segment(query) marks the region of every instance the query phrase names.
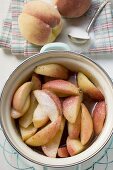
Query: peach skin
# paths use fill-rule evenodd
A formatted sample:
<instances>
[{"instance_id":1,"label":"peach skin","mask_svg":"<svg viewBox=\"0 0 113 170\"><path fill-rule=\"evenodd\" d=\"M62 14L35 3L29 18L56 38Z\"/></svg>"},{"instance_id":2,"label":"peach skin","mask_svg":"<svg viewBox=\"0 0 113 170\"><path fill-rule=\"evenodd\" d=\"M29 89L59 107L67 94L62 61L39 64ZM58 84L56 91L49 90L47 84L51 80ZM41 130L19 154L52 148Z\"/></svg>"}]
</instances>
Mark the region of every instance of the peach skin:
<instances>
[{"instance_id":1,"label":"peach skin","mask_svg":"<svg viewBox=\"0 0 113 170\"><path fill-rule=\"evenodd\" d=\"M99 135L101 132L104 125L104 123L106 115L106 106L105 101L100 101L102 102L98 102L95 107L93 111L93 119L94 131L95 135Z\"/></svg>"},{"instance_id":2,"label":"peach skin","mask_svg":"<svg viewBox=\"0 0 113 170\"><path fill-rule=\"evenodd\" d=\"M26 140L32 136L37 132L37 127L36 129L32 123L31 125L30 125L26 128L19 126L21 135L22 136L22 140L25 141Z\"/></svg>"},{"instance_id":3,"label":"peach skin","mask_svg":"<svg viewBox=\"0 0 113 170\"><path fill-rule=\"evenodd\" d=\"M81 102L81 97L79 96L72 96L67 98L66 98L63 103L63 112L64 116L69 122L70 123L75 123L76 120L80 110Z\"/></svg>"},{"instance_id":4,"label":"peach skin","mask_svg":"<svg viewBox=\"0 0 113 170\"><path fill-rule=\"evenodd\" d=\"M59 13L52 4L49 3L42 0L33 0L35 1L31 1L25 4L23 11L20 15L18 19L19 28L22 35L25 39L34 44L41 46L48 43L53 42L60 33L62 29L62 21L61 17Z\"/></svg>"},{"instance_id":5,"label":"peach skin","mask_svg":"<svg viewBox=\"0 0 113 170\"><path fill-rule=\"evenodd\" d=\"M75 123L72 123L68 122L68 134L71 139L78 139L80 134L81 128L81 108L77 116Z\"/></svg>"},{"instance_id":6,"label":"peach skin","mask_svg":"<svg viewBox=\"0 0 113 170\"><path fill-rule=\"evenodd\" d=\"M62 16L69 18L74 18L82 16L89 8L91 4L91 0L53 0L54 4L58 7L57 8Z\"/></svg>"},{"instance_id":7,"label":"peach skin","mask_svg":"<svg viewBox=\"0 0 113 170\"><path fill-rule=\"evenodd\" d=\"M62 79L67 79L68 77L68 68L67 70L64 66L57 64L47 64L45 65L41 65L36 67L34 71L35 73L51 77Z\"/></svg>"},{"instance_id":8,"label":"peach skin","mask_svg":"<svg viewBox=\"0 0 113 170\"><path fill-rule=\"evenodd\" d=\"M29 108L30 104L30 94L29 94L23 107L21 111L22 114L23 112L22 116L26 113Z\"/></svg>"},{"instance_id":9,"label":"peach skin","mask_svg":"<svg viewBox=\"0 0 113 170\"><path fill-rule=\"evenodd\" d=\"M46 89L51 91L55 93L60 97L68 96L73 95L79 95L80 93L80 91L78 87L77 87L73 84L69 82L64 80L58 79L59 80L55 80L47 82L48 83L43 84L42 89Z\"/></svg>"},{"instance_id":10,"label":"peach skin","mask_svg":"<svg viewBox=\"0 0 113 170\"><path fill-rule=\"evenodd\" d=\"M61 116L59 116L56 121L52 122L40 130L33 136L29 138L29 139L25 141L27 145L34 146L39 146L47 144L53 137L54 139L54 137L57 133L60 128L61 124Z\"/></svg>"},{"instance_id":11,"label":"peach skin","mask_svg":"<svg viewBox=\"0 0 113 170\"><path fill-rule=\"evenodd\" d=\"M66 146L62 146L64 147L59 147L58 150L58 156L62 158L69 157L69 154Z\"/></svg>"},{"instance_id":12,"label":"peach skin","mask_svg":"<svg viewBox=\"0 0 113 170\"><path fill-rule=\"evenodd\" d=\"M42 149L46 156L47 155L48 157L52 157L55 158L57 154L59 145L60 145L60 143L63 132L65 124L65 118L62 117L61 124L60 128L54 138L52 139L46 144L42 146Z\"/></svg>"},{"instance_id":13,"label":"peach skin","mask_svg":"<svg viewBox=\"0 0 113 170\"><path fill-rule=\"evenodd\" d=\"M28 98L30 93L32 89L33 84L31 83L33 82L27 82L25 83L18 88L15 93L13 99L13 108L18 111L21 112L25 113L27 110L30 104L30 102Z\"/></svg>"},{"instance_id":14,"label":"peach skin","mask_svg":"<svg viewBox=\"0 0 113 170\"><path fill-rule=\"evenodd\" d=\"M81 111L82 109L81 114L81 141L82 145L86 145L90 140L91 136L92 138L93 130L93 123L91 115L85 105L82 103L81 106Z\"/></svg>"},{"instance_id":15,"label":"peach skin","mask_svg":"<svg viewBox=\"0 0 113 170\"><path fill-rule=\"evenodd\" d=\"M84 93L88 94L90 97L96 100L103 100L104 98L104 97L100 90L87 78L89 77L86 77L83 73L79 72L77 76L78 84L78 85L83 92Z\"/></svg>"},{"instance_id":16,"label":"peach skin","mask_svg":"<svg viewBox=\"0 0 113 170\"><path fill-rule=\"evenodd\" d=\"M67 149L71 157L72 156L73 156L83 151L84 150L84 146L82 144L79 139L70 139L68 136L67 140L66 145L67 143Z\"/></svg>"},{"instance_id":17,"label":"peach skin","mask_svg":"<svg viewBox=\"0 0 113 170\"><path fill-rule=\"evenodd\" d=\"M33 93L31 93L30 98L30 102L31 100L29 108L25 114L19 119L19 123L21 127L27 128L32 122L33 116L33 114L38 104L38 103Z\"/></svg>"}]
</instances>

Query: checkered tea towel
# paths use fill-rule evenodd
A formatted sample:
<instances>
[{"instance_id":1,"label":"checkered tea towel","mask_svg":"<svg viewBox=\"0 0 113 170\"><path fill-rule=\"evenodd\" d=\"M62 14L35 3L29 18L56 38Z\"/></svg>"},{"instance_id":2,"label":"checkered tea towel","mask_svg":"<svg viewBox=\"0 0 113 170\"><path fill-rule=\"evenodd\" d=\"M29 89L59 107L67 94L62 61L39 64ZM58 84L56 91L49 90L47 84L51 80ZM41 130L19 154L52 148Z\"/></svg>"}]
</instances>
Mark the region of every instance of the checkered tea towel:
<instances>
[{"instance_id":1,"label":"checkered tea towel","mask_svg":"<svg viewBox=\"0 0 113 170\"><path fill-rule=\"evenodd\" d=\"M0 39L0 47L6 48L10 48L13 55L19 56L23 56L27 57L37 53L41 50L40 49L39 47L27 42L22 36L19 30L18 23L18 17L22 11L24 4L29 1L27 0L11 0L11 1L7 15L3 23L2 34L1 32Z\"/></svg>"},{"instance_id":2,"label":"checkered tea towel","mask_svg":"<svg viewBox=\"0 0 113 170\"><path fill-rule=\"evenodd\" d=\"M99 15L91 29L90 34L91 39L85 44L81 45L73 44L68 38L68 33L73 29L77 28L81 28L86 29L88 23L91 19L99 6L104 0L92 0L92 4L90 8L87 13L83 16L79 18L75 19L63 19L64 21L64 26L62 31L58 38L55 40L58 42L62 42L66 43L71 47L73 51L81 52L85 54L89 53L92 54L96 53L100 54L104 53L105 54L113 52L113 21L111 8L111 4L109 1L107 4ZM31 0L11 0L11 1L7 15L3 23L2 30L2 32L0 36L0 47L4 48L8 48L11 49L12 54L18 56L23 56L28 57L39 52L40 51L40 47L32 44L25 40L22 36L19 30L18 23L18 17L22 11L24 4Z\"/></svg>"}]
</instances>

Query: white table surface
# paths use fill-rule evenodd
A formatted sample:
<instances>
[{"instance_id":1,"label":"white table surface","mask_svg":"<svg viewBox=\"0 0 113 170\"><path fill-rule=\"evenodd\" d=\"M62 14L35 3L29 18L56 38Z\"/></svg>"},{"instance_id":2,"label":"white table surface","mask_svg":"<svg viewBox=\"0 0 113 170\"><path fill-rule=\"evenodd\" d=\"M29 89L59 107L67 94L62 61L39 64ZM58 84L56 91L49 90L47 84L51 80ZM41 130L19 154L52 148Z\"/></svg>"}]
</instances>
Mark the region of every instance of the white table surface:
<instances>
[{"instance_id":1,"label":"white table surface","mask_svg":"<svg viewBox=\"0 0 113 170\"><path fill-rule=\"evenodd\" d=\"M10 146L6 140L3 134L2 130L0 130L0 169L3 170L14 170L13 166L17 168L16 169L20 168L21 169L26 169L26 168L34 170L38 169L40 170L42 169L39 165L36 169L35 165L33 169L33 167L30 167L29 163L15 152ZM1 93L3 86L11 72L24 60L22 59L17 58L10 53L10 51L6 50L0 49L0 93ZM90 57L96 62L102 66L104 68L111 78L113 78L113 54L112 54L108 56L97 56L99 55L92 57L94 56ZM1 25L3 20L6 15L7 10L9 5L10 0L0 0L0 32L1 30ZM100 166L98 163L98 166L95 166L94 169L99 170L97 169L104 170L105 168L105 166ZM109 163L111 164L108 164L107 170L113 170L113 163ZM113 159L113 151L109 153L109 156L112 161ZM69 168L72 169L74 168Z\"/></svg>"}]
</instances>

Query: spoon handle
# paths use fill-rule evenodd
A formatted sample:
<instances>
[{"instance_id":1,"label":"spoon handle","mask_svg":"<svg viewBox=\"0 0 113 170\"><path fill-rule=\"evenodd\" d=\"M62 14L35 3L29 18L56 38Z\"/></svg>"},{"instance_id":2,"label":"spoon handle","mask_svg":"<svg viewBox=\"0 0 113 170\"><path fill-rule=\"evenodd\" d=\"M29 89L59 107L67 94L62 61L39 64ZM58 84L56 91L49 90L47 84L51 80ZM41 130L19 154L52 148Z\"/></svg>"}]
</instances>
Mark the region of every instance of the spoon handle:
<instances>
[{"instance_id":1,"label":"spoon handle","mask_svg":"<svg viewBox=\"0 0 113 170\"><path fill-rule=\"evenodd\" d=\"M92 19L88 25L86 31L87 32L89 32L91 27L95 21L98 15L102 10L104 7L109 1L110 0L106 0L103 2L102 3L94 15Z\"/></svg>"}]
</instances>

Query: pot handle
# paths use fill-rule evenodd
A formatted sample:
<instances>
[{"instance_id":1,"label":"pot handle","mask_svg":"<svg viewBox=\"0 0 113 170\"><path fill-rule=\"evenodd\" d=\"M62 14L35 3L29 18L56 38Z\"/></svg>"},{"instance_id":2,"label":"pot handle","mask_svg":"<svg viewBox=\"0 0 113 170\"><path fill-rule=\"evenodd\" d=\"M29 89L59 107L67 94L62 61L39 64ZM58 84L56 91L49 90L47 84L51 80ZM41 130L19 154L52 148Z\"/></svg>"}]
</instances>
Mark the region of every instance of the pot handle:
<instances>
[{"instance_id":1,"label":"pot handle","mask_svg":"<svg viewBox=\"0 0 113 170\"><path fill-rule=\"evenodd\" d=\"M41 48L40 53L51 51L70 51L71 49L66 43L56 42L52 43L49 43L45 45Z\"/></svg>"}]
</instances>

